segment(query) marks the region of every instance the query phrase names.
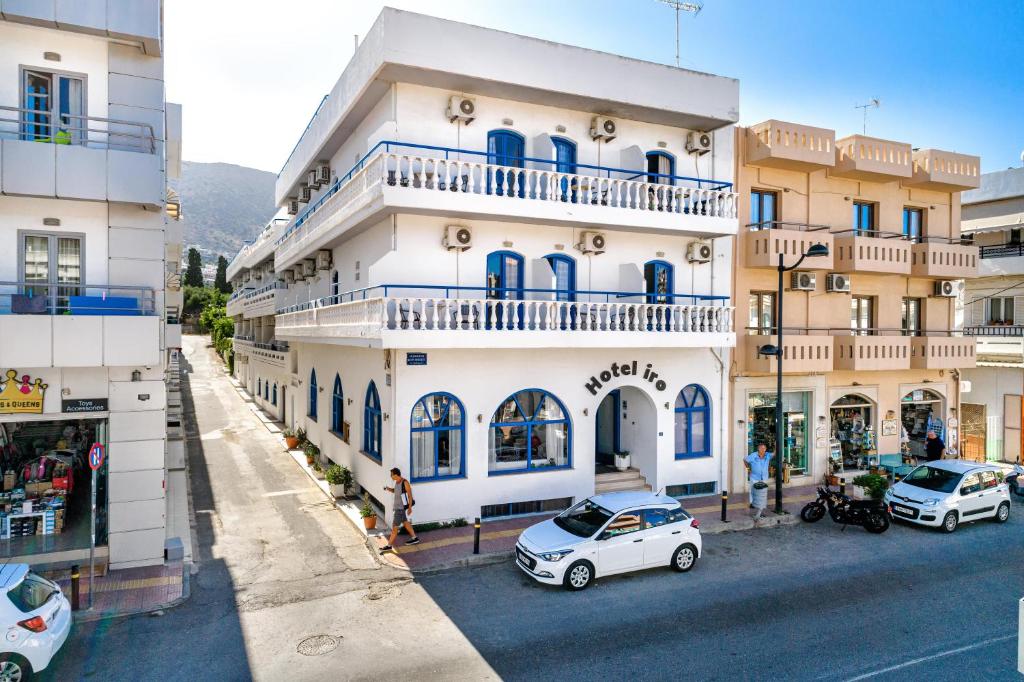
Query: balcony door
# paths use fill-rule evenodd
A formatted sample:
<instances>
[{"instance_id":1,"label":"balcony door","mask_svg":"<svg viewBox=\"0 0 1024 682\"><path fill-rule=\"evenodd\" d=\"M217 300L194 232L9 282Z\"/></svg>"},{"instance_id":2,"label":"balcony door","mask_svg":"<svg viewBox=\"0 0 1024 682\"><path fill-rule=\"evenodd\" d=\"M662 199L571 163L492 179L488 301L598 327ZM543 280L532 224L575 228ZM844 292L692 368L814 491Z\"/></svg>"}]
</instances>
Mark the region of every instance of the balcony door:
<instances>
[{"instance_id":1,"label":"balcony door","mask_svg":"<svg viewBox=\"0 0 1024 682\"><path fill-rule=\"evenodd\" d=\"M772 228L775 222L779 219L777 214L778 198L777 192L753 189L751 193L750 201L751 203L750 226L754 227L758 229Z\"/></svg>"},{"instance_id":2,"label":"balcony door","mask_svg":"<svg viewBox=\"0 0 1024 682\"><path fill-rule=\"evenodd\" d=\"M501 300L522 300L524 296L523 288L524 276L524 258L517 253L506 251L491 252L487 257L486 287L488 299ZM493 309L495 322L498 327L505 327L512 322L506 318L513 308L506 305L495 305ZM518 305L518 327L522 329L522 305ZM488 315L488 329L491 324L491 315Z\"/></svg>"},{"instance_id":3,"label":"balcony door","mask_svg":"<svg viewBox=\"0 0 1024 682\"><path fill-rule=\"evenodd\" d=\"M31 233L21 233L20 280L24 283L22 294L29 297L43 296L48 299L47 307L53 314L67 310L70 296L79 294L83 270L83 238L78 236Z\"/></svg>"},{"instance_id":4,"label":"balcony door","mask_svg":"<svg viewBox=\"0 0 1024 682\"><path fill-rule=\"evenodd\" d=\"M852 226L854 235L860 235L871 236L876 229L875 212L875 204L863 202L854 202L853 207L853 221Z\"/></svg>"},{"instance_id":5,"label":"balcony door","mask_svg":"<svg viewBox=\"0 0 1024 682\"><path fill-rule=\"evenodd\" d=\"M655 185L675 185L675 158L666 152L658 151L646 153L647 169L647 183ZM653 187L648 190L651 209L672 211L673 192L667 189L657 190Z\"/></svg>"},{"instance_id":6,"label":"balcony door","mask_svg":"<svg viewBox=\"0 0 1024 682\"><path fill-rule=\"evenodd\" d=\"M903 235L909 239L912 243L920 243L924 236L923 209L917 208L905 207L903 210Z\"/></svg>"},{"instance_id":7,"label":"balcony door","mask_svg":"<svg viewBox=\"0 0 1024 682\"><path fill-rule=\"evenodd\" d=\"M555 169L557 173L577 174L577 145L567 138L553 137L551 141L555 152ZM563 176L559 181L560 201L576 203L577 199L577 190L576 183Z\"/></svg>"},{"instance_id":8,"label":"balcony door","mask_svg":"<svg viewBox=\"0 0 1024 682\"><path fill-rule=\"evenodd\" d=\"M874 301L873 297L858 296L853 296L851 300L851 328L853 335L860 335L862 336L871 335L875 333L874 324Z\"/></svg>"},{"instance_id":9,"label":"balcony door","mask_svg":"<svg viewBox=\"0 0 1024 682\"><path fill-rule=\"evenodd\" d=\"M776 333L775 326L775 319L776 311L775 304L776 294L771 292L751 292L749 296L749 309L748 328L752 334L761 335L771 335Z\"/></svg>"},{"instance_id":10,"label":"balcony door","mask_svg":"<svg viewBox=\"0 0 1024 682\"><path fill-rule=\"evenodd\" d=\"M22 73L22 108L28 110L22 114L22 139L67 144L81 144L86 138L82 131L87 127L81 117L85 115L85 82L82 77L25 69Z\"/></svg>"},{"instance_id":11,"label":"balcony door","mask_svg":"<svg viewBox=\"0 0 1024 682\"><path fill-rule=\"evenodd\" d=\"M488 133L488 164L505 167L518 168L524 168L525 146L525 140L523 136L515 132L506 130L493 130ZM522 173L517 174L513 171L495 170L493 176L496 188L492 190L490 173L488 177L487 189L488 195L492 192L512 197L517 195L521 198L525 197L524 178Z\"/></svg>"},{"instance_id":12,"label":"balcony door","mask_svg":"<svg viewBox=\"0 0 1024 682\"><path fill-rule=\"evenodd\" d=\"M576 264L572 258L563 254L553 254L545 257L554 275L554 286L555 290L554 301L573 302L577 300L576 281ZM559 314L560 318L559 322L563 331L576 321L576 310L569 310L572 306L567 305L562 307Z\"/></svg>"},{"instance_id":13,"label":"balcony door","mask_svg":"<svg viewBox=\"0 0 1024 682\"><path fill-rule=\"evenodd\" d=\"M674 281L673 265L663 261L651 261L645 264L644 273L647 303L668 304L673 303Z\"/></svg>"},{"instance_id":14,"label":"balcony door","mask_svg":"<svg viewBox=\"0 0 1024 682\"><path fill-rule=\"evenodd\" d=\"M903 336L920 336L922 325L922 299L918 298L903 298L901 307L902 325Z\"/></svg>"}]
</instances>

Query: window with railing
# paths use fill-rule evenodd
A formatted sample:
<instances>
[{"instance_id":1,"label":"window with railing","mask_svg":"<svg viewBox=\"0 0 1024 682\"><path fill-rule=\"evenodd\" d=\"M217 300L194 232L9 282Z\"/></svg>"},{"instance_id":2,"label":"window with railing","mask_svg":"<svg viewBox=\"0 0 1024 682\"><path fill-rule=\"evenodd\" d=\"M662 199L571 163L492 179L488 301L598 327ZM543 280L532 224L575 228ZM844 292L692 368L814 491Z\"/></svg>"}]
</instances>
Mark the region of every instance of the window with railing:
<instances>
[{"instance_id":1,"label":"window with railing","mask_svg":"<svg viewBox=\"0 0 1024 682\"><path fill-rule=\"evenodd\" d=\"M769 226L779 219L778 206L778 192L755 189L752 190L750 199L751 207L750 224L756 226Z\"/></svg>"},{"instance_id":2,"label":"window with railing","mask_svg":"<svg viewBox=\"0 0 1024 682\"><path fill-rule=\"evenodd\" d=\"M876 229L876 204L865 202L853 202L853 209L852 231L854 235L871 235Z\"/></svg>"},{"instance_id":3,"label":"window with railing","mask_svg":"<svg viewBox=\"0 0 1024 682\"><path fill-rule=\"evenodd\" d=\"M902 234L909 240L915 243L922 242L924 235L924 212L922 208L904 207L903 212L903 227Z\"/></svg>"},{"instance_id":4,"label":"window with railing","mask_svg":"<svg viewBox=\"0 0 1024 682\"><path fill-rule=\"evenodd\" d=\"M853 296L851 299L851 330L854 335L870 335L874 333L875 308L874 297L864 296Z\"/></svg>"},{"instance_id":5,"label":"window with railing","mask_svg":"<svg viewBox=\"0 0 1024 682\"><path fill-rule=\"evenodd\" d=\"M903 335L908 336L919 336L922 328L922 299L918 298L903 297L901 307L902 327Z\"/></svg>"},{"instance_id":6,"label":"window with railing","mask_svg":"<svg viewBox=\"0 0 1024 682\"><path fill-rule=\"evenodd\" d=\"M80 144L84 138L81 125L85 112L85 82L83 78L66 74L36 70L22 69L22 106L23 110L22 139L40 142L55 142L59 144Z\"/></svg>"},{"instance_id":7,"label":"window with railing","mask_svg":"<svg viewBox=\"0 0 1024 682\"><path fill-rule=\"evenodd\" d=\"M775 333L775 315L776 309L775 304L776 294L772 292L751 292L749 296L749 313L748 326L754 334L767 335Z\"/></svg>"},{"instance_id":8,"label":"window with railing","mask_svg":"<svg viewBox=\"0 0 1024 682\"><path fill-rule=\"evenodd\" d=\"M987 308L986 323L992 325L1014 325L1014 296L1008 296L1006 297L994 297L987 300Z\"/></svg>"}]
</instances>

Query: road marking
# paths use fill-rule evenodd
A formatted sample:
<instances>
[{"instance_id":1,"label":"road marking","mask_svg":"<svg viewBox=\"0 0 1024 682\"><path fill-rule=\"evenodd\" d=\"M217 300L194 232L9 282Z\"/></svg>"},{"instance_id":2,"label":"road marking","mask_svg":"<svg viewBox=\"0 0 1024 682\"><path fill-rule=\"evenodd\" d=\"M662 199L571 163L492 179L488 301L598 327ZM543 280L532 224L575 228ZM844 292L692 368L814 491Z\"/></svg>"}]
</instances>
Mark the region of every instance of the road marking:
<instances>
[{"instance_id":1,"label":"road marking","mask_svg":"<svg viewBox=\"0 0 1024 682\"><path fill-rule=\"evenodd\" d=\"M1006 636L994 638L973 644L942 652L931 655L910 660L903 663L899 664L851 678L845 682L856 682L899 670L922 663L994 644L1016 638L1018 633L1014 633Z\"/></svg>"},{"instance_id":2,"label":"road marking","mask_svg":"<svg viewBox=\"0 0 1024 682\"><path fill-rule=\"evenodd\" d=\"M299 494L311 491L313 489L307 488L299 489L285 490L266 493L263 494L262 497L273 497L291 495Z\"/></svg>"}]
</instances>

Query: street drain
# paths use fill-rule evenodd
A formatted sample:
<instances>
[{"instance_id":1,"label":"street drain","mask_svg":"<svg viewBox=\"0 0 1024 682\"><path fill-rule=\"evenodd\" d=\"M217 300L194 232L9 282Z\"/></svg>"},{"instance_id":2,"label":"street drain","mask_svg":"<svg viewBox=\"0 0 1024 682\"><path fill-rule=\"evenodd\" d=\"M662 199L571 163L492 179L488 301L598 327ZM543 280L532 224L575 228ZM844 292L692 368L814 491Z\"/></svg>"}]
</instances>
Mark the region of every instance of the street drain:
<instances>
[{"instance_id":1,"label":"street drain","mask_svg":"<svg viewBox=\"0 0 1024 682\"><path fill-rule=\"evenodd\" d=\"M326 654L335 650L340 645L340 637L323 634L307 637L298 643L297 652L305 656L317 656Z\"/></svg>"}]
</instances>

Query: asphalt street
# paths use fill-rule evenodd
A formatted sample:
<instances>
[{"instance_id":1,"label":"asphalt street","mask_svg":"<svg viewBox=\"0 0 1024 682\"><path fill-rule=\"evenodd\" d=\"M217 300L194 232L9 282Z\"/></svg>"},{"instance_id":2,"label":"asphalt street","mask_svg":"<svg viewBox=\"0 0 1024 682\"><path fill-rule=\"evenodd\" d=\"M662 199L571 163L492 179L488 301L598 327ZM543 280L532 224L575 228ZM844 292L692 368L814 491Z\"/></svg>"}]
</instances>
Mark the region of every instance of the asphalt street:
<instances>
[{"instance_id":1,"label":"asphalt street","mask_svg":"<svg viewBox=\"0 0 1024 682\"><path fill-rule=\"evenodd\" d=\"M189 441L189 464L197 522L198 563L190 601L160 617L143 616L78 626L44 679L136 680L503 679L908 680L1016 680L1017 602L1024 594L1024 505L1016 503L1007 525L982 522L964 526L951 535L899 524L880 537L827 521L705 537L705 556L688 575L658 570L604 579L580 594L537 584L509 563L455 571L413 580L400 571L380 567L366 551L361 538L282 451L279 442L258 422L198 337L186 337L186 364L190 372L183 384Z\"/></svg>"}]
</instances>

